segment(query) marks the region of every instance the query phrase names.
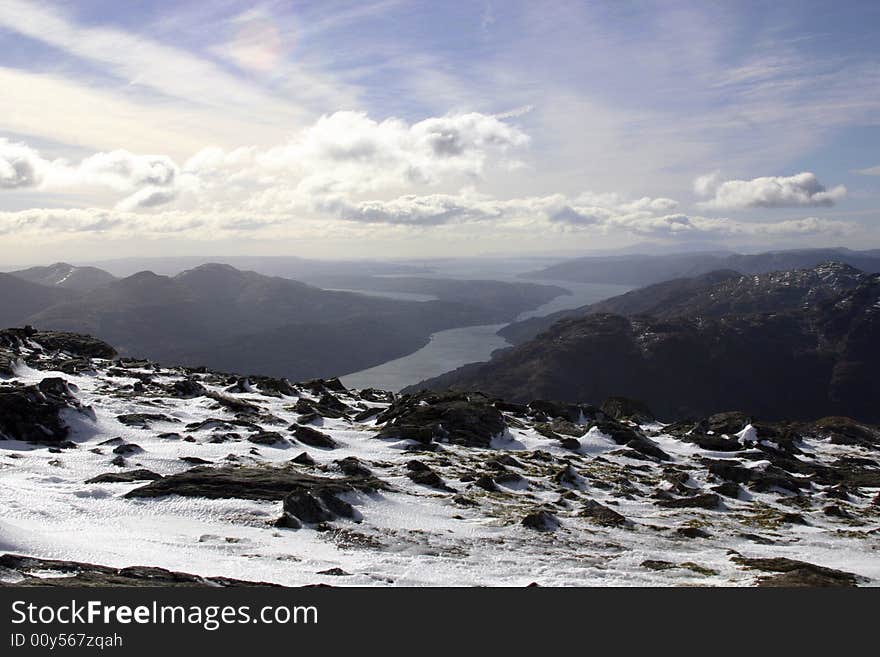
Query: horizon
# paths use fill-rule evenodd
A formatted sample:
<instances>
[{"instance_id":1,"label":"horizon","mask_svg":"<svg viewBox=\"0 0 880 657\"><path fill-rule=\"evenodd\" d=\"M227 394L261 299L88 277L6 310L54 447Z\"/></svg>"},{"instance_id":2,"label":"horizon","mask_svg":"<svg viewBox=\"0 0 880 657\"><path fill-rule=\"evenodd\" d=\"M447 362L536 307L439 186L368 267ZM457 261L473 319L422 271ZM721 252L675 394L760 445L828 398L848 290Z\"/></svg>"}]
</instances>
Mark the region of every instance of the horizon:
<instances>
[{"instance_id":1,"label":"horizon","mask_svg":"<svg viewBox=\"0 0 880 657\"><path fill-rule=\"evenodd\" d=\"M143 5L1 2L0 33L8 46L0 57L0 77L12 106L0 116L0 258L5 268L60 261L77 263L136 257L219 257L292 256L325 260L565 257L646 246L663 251L726 250L745 252L837 246L862 249L879 247L880 52L870 26L880 20L880 5L856 1L841 11L816 2L723 5L702 3L639 4L430 3L400 0L328 3L158 2Z\"/></svg>"}]
</instances>

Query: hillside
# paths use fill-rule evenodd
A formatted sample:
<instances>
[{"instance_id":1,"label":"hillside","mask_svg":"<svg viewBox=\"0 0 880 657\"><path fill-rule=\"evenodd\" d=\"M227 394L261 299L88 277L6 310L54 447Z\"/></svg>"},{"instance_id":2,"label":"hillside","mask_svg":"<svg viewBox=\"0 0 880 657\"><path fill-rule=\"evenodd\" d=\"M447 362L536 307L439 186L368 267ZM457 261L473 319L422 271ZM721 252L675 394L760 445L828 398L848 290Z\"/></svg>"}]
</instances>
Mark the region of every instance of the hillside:
<instances>
[{"instance_id":1,"label":"hillside","mask_svg":"<svg viewBox=\"0 0 880 657\"><path fill-rule=\"evenodd\" d=\"M22 325L31 316L53 305L68 302L77 296L73 291L62 288L54 288L27 281L10 274L0 273L0 326L13 326Z\"/></svg>"},{"instance_id":2,"label":"hillside","mask_svg":"<svg viewBox=\"0 0 880 657\"><path fill-rule=\"evenodd\" d=\"M367 368L413 351L427 342L431 333L452 327L508 321L522 311L537 306L563 292L559 288L530 284L494 284L491 299L475 286L473 297L415 303L342 292L331 292L292 280L240 271L228 265L206 264L171 277L144 271L96 289L63 303L58 303L23 317L17 314L11 324L28 323L41 328L93 334L116 345L122 354L187 364L237 368L249 364L251 372L292 377L335 376Z\"/></svg>"},{"instance_id":3,"label":"hillside","mask_svg":"<svg viewBox=\"0 0 880 657\"><path fill-rule=\"evenodd\" d=\"M827 261L836 261L870 273L880 272L880 258L875 251L856 251L840 248L826 248L767 252L753 255L713 253L690 253L666 255L629 255L605 257L597 256L574 259L522 275L526 278L591 283L611 283L643 286L677 278L698 276L716 270L731 270L746 274L757 274L775 271L810 268Z\"/></svg>"},{"instance_id":4,"label":"hillside","mask_svg":"<svg viewBox=\"0 0 880 657\"><path fill-rule=\"evenodd\" d=\"M735 315L787 311L809 306L834 297L856 287L863 273L847 264L828 262L812 268L747 275L730 270L715 271L692 278L676 279L648 286L587 306L510 324L498 332L515 345L531 339L561 319L583 317L589 314L608 313L627 316L644 315L660 318L683 316L712 318L730 314Z\"/></svg>"},{"instance_id":5,"label":"hillside","mask_svg":"<svg viewBox=\"0 0 880 657\"><path fill-rule=\"evenodd\" d=\"M56 263L52 265L35 267L9 272L14 276L35 283L52 287L60 287L73 290L86 291L109 284L116 279L113 275L99 268L84 266L75 266L65 263Z\"/></svg>"},{"instance_id":6,"label":"hillside","mask_svg":"<svg viewBox=\"0 0 880 657\"><path fill-rule=\"evenodd\" d=\"M739 286L729 280L720 284L722 291L732 284L755 311L749 315L736 310L724 315L720 310L740 307L736 295L720 298L707 294L708 308L718 313L701 315L685 303L676 314L631 317L602 313L560 321L532 340L501 353L487 363L468 366L409 388L477 390L497 397L519 401L537 398L595 402L615 394L645 400L661 417L669 420L736 408L767 418L809 419L831 414L851 415L871 422L880 419L880 385L875 375L880 363L880 275L860 275L855 281L845 274L839 281L847 289L831 297L823 286L797 288L785 281L811 280L813 275L796 272L765 277L763 286ZM816 268L815 278L827 274L826 268ZM811 301L799 308L804 297ZM795 289L792 296L782 291ZM777 311L768 312L776 303Z\"/></svg>"}]
</instances>

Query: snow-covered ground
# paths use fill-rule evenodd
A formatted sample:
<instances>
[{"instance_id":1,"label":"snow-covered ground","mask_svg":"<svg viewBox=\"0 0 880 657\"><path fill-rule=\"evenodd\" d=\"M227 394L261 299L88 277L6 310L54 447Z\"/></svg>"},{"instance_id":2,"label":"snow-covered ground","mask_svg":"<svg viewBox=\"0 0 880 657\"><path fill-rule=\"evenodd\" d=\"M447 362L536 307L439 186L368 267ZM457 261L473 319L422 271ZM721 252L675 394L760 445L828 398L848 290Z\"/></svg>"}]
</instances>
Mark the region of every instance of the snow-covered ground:
<instances>
[{"instance_id":1,"label":"snow-covered ground","mask_svg":"<svg viewBox=\"0 0 880 657\"><path fill-rule=\"evenodd\" d=\"M414 451L415 442L377 439L375 419L317 418L310 423L340 444L335 450L300 445L286 428L301 419L294 407L299 398L315 401L320 395L298 385L295 396L270 396L248 383L231 392L221 376L143 364L120 371L111 360L93 360L95 371L71 374L51 370L56 355L39 369L22 364L4 384L34 384L48 377L62 377L93 414L64 410L76 449L60 449L0 439L0 552L115 566L151 565L196 574L296 585L322 583L362 586L495 585L752 585L763 573L745 568L730 559L735 552L748 557L786 557L859 574L869 586L880 584L880 509L870 504L879 490L867 488L844 505L853 513L849 520L823 514L824 494L816 485L803 491L816 505L792 508L790 492L743 492L739 499L724 498L719 508L665 508L651 494L668 486L662 475L672 466L683 466L689 486L704 493L716 484L698 459L742 457L742 452L710 452L666 434L658 423L644 427L658 446L673 458L671 464L633 458L595 427L579 438L580 447L574 451L537 431L532 420L507 415L508 429L487 448L442 444L436 450ZM84 483L97 475L143 468L164 476L192 469L192 456L220 467L236 464L286 465L305 450L317 464L296 466L311 474L342 478L337 461L355 456L392 490L349 497L363 518L359 522L341 518L319 528L285 529L272 526L282 513L282 502L188 497L126 498L125 494L148 483ZM247 429L185 428L208 418L235 420L234 414L206 395L184 400L163 392L182 378L198 379L207 390L255 404L261 411L256 423L287 438L278 447L252 443ZM879 451L817 439L800 443L801 458L830 462L841 455L876 460ZM505 454L520 464L502 467L506 473L518 473L492 493L476 486L466 474L490 472L489 461ZM434 469L455 492L418 485L407 476L407 463L416 458ZM579 514L583 500L596 500L629 520L624 526L606 526ZM536 531L520 524L525 515L539 508L551 509L561 523L557 531ZM387 406L352 391L332 393L354 410ZM135 413L163 414L171 420L150 421L141 427L124 425L117 416ZM792 510L802 513L808 524L780 523L775 518ZM568 464L577 474L573 481L560 483L553 477ZM121 443L140 447L119 460L113 449ZM703 528L707 537L682 536L680 528ZM337 567L350 576L318 574ZM660 569L645 566L645 562L669 562ZM216 443L218 433L239 433ZM763 461L752 459L748 467L763 467ZM457 494L477 503L463 506Z\"/></svg>"}]
</instances>

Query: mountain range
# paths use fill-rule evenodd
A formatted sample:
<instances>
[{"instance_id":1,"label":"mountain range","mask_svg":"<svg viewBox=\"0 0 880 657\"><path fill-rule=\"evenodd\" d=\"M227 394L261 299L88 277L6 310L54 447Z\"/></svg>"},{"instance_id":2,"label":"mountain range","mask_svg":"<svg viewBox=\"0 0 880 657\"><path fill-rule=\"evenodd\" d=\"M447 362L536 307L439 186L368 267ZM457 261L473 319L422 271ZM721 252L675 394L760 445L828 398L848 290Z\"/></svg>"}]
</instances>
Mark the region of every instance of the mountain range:
<instances>
[{"instance_id":1,"label":"mountain range","mask_svg":"<svg viewBox=\"0 0 880 657\"><path fill-rule=\"evenodd\" d=\"M225 264L205 264L169 277L145 271L120 279L107 275L102 285L91 269L60 265L0 275L1 322L6 326L30 324L40 328L88 333L114 343L122 354L165 361L297 378L339 375L368 368L419 349L435 331L469 325L502 323L567 291L559 287L526 283L429 281L437 300L416 302L326 290L297 281L242 271ZM80 282L80 290L65 285L71 278ZM20 277L41 280L52 285L33 283ZM89 289L82 289L88 279L96 284Z\"/></svg>"},{"instance_id":2,"label":"mountain range","mask_svg":"<svg viewBox=\"0 0 880 657\"><path fill-rule=\"evenodd\" d=\"M806 419L838 414L873 420L880 418L880 383L876 376L880 362L880 274L864 274L842 263L827 263L808 269L749 276L720 271L695 279L683 279L635 291L590 308L585 316L562 319L532 339L497 354L489 363L472 364L409 388L476 390L515 402L537 398L594 402L616 394L643 400L662 418L671 420L736 408L766 418Z\"/></svg>"},{"instance_id":3,"label":"mountain range","mask_svg":"<svg viewBox=\"0 0 880 657\"><path fill-rule=\"evenodd\" d=\"M825 248L777 251L755 254L746 254L715 252L682 253L665 255L638 255L594 256L572 259L521 276L525 278L590 283L624 284L642 286L677 278L692 277L719 270L731 270L744 274L756 274L774 271L809 268L828 261L840 262L867 272L880 272L880 250L855 251L844 248Z\"/></svg>"}]
</instances>

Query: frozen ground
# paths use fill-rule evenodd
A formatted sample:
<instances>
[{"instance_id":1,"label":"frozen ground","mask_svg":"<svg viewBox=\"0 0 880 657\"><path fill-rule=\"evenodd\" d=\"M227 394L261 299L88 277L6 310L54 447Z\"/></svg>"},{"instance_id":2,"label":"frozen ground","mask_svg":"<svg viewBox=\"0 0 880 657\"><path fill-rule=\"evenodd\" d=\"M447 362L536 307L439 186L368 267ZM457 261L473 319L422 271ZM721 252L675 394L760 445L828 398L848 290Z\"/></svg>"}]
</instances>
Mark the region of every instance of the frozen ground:
<instances>
[{"instance_id":1,"label":"frozen ground","mask_svg":"<svg viewBox=\"0 0 880 657\"><path fill-rule=\"evenodd\" d=\"M866 586L880 584L880 509L876 485L878 446L835 444L820 435L799 439L795 458L807 463L829 464L857 458L869 484L832 497L829 486L808 479L799 493L772 487L762 492L744 487L707 508L662 506L661 500L695 499L723 481L710 473L701 459L727 459L762 472L770 466L761 449L775 449L749 427L732 439L745 444L740 451L712 452L666 433L662 424L644 424L644 434L672 459L664 462L620 445L581 415L580 424L515 409L504 411L505 430L484 447L377 437L376 416L364 417L365 408L387 409L391 398L318 384L299 385L281 396L255 383L212 373L95 359L77 374L59 371L70 355L44 350L31 341L4 386L31 385L53 376L67 381L78 400L92 411L62 410L74 446L37 445L12 439L0 440L0 552L115 566L155 566L196 574L297 585L324 583L361 586L488 585L606 586L751 585L768 573L745 567L733 557L785 557L856 574ZM166 477L194 468L193 457L212 467L286 467L324 477L345 479L338 461L353 456L389 486L389 490L343 496L355 506L359 520L341 518L292 530L273 525L282 514L282 501L171 495L132 499L125 494L150 482L85 483L94 476L144 469ZM302 445L289 430L300 422L331 436L338 446L332 450ZM445 482L445 490L411 481L413 459L430 468ZM543 532L523 525L524 517L543 508L559 525ZM188 399L174 396L171 385L184 379L200 383L207 392ZM330 398L347 407L338 418L307 414L308 405L321 408ZM592 500L624 517L623 523L582 512ZM284 439L273 446L247 440L259 429L279 432ZM118 418L134 413L166 416L131 426ZM221 400L245 401L252 408L244 413ZM244 424L196 426L208 418ZM290 462L305 451L315 465ZM348 575L319 574L337 568Z\"/></svg>"}]
</instances>

